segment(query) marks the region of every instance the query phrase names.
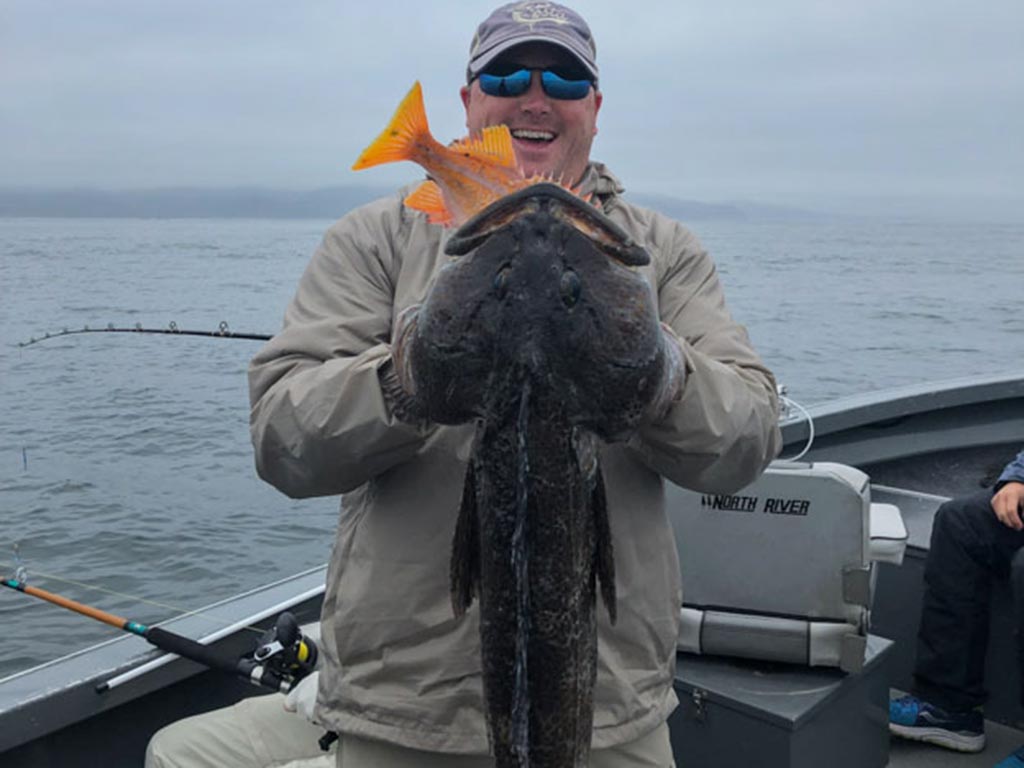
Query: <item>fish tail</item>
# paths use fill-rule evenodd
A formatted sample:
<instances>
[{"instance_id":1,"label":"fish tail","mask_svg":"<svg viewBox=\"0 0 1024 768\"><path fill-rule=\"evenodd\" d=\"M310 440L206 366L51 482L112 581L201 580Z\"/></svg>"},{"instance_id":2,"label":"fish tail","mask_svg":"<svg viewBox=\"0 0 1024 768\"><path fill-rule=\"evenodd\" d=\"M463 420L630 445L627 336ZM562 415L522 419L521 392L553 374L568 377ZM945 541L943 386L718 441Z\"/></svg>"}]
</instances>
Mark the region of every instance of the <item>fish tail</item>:
<instances>
[{"instance_id":1,"label":"fish tail","mask_svg":"<svg viewBox=\"0 0 1024 768\"><path fill-rule=\"evenodd\" d=\"M417 143L425 138L431 138L420 84L417 80L403 99L387 127L361 154L351 169L359 170L381 164L414 159Z\"/></svg>"}]
</instances>

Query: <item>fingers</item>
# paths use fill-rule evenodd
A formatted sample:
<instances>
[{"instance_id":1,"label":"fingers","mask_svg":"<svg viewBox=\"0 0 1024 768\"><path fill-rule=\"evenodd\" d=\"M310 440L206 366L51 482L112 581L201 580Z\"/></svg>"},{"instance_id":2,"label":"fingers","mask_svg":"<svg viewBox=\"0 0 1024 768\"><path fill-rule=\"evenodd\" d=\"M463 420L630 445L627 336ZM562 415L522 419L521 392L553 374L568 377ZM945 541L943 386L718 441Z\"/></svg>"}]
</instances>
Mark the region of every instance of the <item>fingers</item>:
<instances>
[{"instance_id":1,"label":"fingers","mask_svg":"<svg viewBox=\"0 0 1024 768\"><path fill-rule=\"evenodd\" d=\"M680 399L685 382L686 371L682 352L674 334L666 324L662 322L662 343L665 355L665 365L658 390L652 398L646 409L646 421L656 421L663 418L674 402Z\"/></svg>"},{"instance_id":2,"label":"fingers","mask_svg":"<svg viewBox=\"0 0 1024 768\"><path fill-rule=\"evenodd\" d=\"M410 395L416 395L416 388L409 357L409 345L417 326L417 319L420 305L415 305L407 308L400 314L394 332L394 339L392 343L392 356L394 360L395 369L402 387Z\"/></svg>"},{"instance_id":3,"label":"fingers","mask_svg":"<svg viewBox=\"0 0 1024 768\"><path fill-rule=\"evenodd\" d=\"M1005 484L993 497L991 501L992 508L1000 522L1014 530L1024 530L1024 523L1021 518L1022 506L1024 506L1024 484L1013 482Z\"/></svg>"}]
</instances>

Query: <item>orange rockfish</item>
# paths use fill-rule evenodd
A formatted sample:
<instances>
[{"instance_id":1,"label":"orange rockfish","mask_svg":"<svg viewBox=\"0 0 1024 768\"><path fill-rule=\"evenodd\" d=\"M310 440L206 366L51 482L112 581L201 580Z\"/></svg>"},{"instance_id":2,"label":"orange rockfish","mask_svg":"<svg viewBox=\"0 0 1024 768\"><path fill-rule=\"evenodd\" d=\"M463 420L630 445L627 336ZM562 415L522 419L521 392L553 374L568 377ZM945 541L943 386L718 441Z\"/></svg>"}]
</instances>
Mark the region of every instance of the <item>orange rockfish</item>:
<instances>
[{"instance_id":1,"label":"orange rockfish","mask_svg":"<svg viewBox=\"0 0 1024 768\"><path fill-rule=\"evenodd\" d=\"M402 101L389 125L361 154L351 170L359 170L384 163L410 160L422 166L430 177L403 200L407 207L427 213L429 222L458 227L493 202L511 193L536 183L556 181L539 175L527 178L516 160L509 128L505 125L484 127L481 135L458 140L446 147L434 139L429 130L420 84L417 80Z\"/></svg>"}]
</instances>

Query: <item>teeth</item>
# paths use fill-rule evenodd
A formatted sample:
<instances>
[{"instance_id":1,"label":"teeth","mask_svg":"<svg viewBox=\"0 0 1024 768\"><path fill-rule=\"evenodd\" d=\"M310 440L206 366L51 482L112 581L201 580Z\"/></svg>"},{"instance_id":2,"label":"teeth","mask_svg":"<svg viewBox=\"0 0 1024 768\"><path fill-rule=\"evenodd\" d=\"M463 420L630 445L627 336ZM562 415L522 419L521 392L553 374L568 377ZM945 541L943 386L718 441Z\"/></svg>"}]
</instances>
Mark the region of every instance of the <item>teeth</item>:
<instances>
[{"instance_id":1,"label":"teeth","mask_svg":"<svg viewBox=\"0 0 1024 768\"><path fill-rule=\"evenodd\" d=\"M550 141L554 139L554 134L546 131L534 130L518 129L511 132L512 137L524 139Z\"/></svg>"}]
</instances>

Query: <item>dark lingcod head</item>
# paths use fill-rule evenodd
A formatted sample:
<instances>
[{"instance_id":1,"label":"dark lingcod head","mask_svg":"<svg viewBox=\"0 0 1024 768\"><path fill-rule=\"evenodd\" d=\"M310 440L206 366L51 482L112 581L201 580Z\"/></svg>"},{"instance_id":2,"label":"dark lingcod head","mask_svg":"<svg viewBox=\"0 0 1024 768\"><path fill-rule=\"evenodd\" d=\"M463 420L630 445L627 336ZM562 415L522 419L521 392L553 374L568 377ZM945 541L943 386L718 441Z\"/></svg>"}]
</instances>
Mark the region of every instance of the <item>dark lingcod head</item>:
<instances>
[{"instance_id":1,"label":"dark lingcod head","mask_svg":"<svg viewBox=\"0 0 1024 768\"><path fill-rule=\"evenodd\" d=\"M497 201L458 229L447 243L446 252L457 257L441 270L417 318L419 342L414 358L418 385L447 422L457 422L491 414L525 377L530 377L532 389L563 400L572 419L609 439L634 427L657 382L663 365L659 324L650 287L635 268L649 263L649 256L624 231L590 204L554 184L537 184Z\"/></svg>"}]
</instances>

